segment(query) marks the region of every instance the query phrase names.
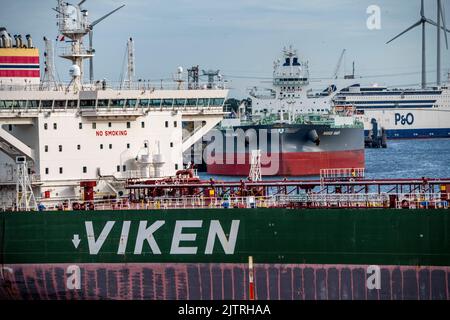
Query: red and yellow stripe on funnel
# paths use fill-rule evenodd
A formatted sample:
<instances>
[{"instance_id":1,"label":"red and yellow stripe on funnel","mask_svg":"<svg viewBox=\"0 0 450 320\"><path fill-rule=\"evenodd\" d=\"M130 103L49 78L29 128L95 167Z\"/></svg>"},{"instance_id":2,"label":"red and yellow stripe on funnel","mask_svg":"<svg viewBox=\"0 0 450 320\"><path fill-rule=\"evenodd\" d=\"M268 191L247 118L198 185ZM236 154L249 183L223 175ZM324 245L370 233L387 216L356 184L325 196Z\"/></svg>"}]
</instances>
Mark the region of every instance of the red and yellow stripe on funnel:
<instances>
[{"instance_id":1,"label":"red and yellow stripe on funnel","mask_svg":"<svg viewBox=\"0 0 450 320\"><path fill-rule=\"evenodd\" d=\"M24 78L40 78L39 61L39 52L37 48L0 48L0 78L13 78L17 77Z\"/></svg>"}]
</instances>

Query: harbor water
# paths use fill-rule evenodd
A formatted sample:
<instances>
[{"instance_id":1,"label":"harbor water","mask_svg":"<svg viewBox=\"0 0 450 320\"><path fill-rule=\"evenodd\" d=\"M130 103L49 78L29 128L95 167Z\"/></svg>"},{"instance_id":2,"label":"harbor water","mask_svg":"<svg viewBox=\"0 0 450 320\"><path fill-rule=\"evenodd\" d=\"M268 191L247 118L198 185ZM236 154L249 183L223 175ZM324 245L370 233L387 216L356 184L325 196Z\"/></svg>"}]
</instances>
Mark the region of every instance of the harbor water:
<instances>
[{"instance_id":1,"label":"harbor water","mask_svg":"<svg viewBox=\"0 0 450 320\"><path fill-rule=\"evenodd\" d=\"M365 149L365 161L366 165L365 172L365 177L374 179L387 178L410 178L425 177L429 178L446 177L450 177L450 139L423 139L401 140L389 140L387 149ZM201 178L208 179L212 177L218 180L234 180L239 177L217 176L213 176L206 173L200 173ZM305 177L286 177L289 179L305 179ZM278 177L263 177L263 179L275 179Z\"/></svg>"}]
</instances>

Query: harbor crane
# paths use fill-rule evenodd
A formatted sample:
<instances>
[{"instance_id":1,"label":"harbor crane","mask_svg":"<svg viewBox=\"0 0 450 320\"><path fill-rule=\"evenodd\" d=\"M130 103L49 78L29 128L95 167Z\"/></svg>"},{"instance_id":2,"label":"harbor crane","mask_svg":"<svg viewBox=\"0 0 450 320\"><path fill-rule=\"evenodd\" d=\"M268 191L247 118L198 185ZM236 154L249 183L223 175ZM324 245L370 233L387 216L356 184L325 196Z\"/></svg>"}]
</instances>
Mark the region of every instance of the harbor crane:
<instances>
[{"instance_id":1,"label":"harbor crane","mask_svg":"<svg viewBox=\"0 0 450 320\"><path fill-rule=\"evenodd\" d=\"M342 62L346 49L343 49L341 54L340 56L334 72L332 77L333 79L337 79L338 78L338 74L340 67L342 63Z\"/></svg>"}]
</instances>

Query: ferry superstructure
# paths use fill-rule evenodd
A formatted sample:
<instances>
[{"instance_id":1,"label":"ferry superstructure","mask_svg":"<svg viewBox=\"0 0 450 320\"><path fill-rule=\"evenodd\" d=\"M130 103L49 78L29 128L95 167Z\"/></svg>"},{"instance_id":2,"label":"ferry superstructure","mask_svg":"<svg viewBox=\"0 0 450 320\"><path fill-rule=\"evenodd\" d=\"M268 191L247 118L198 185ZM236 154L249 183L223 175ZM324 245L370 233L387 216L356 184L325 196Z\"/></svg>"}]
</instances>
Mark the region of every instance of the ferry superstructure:
<instances>
[{"instance_id":1,"label":"ferry superstructure","mask_svg":"<svg viewBox=\"0 0 450 320\"><path fill-rule=\"evenodd\" d=\"M39 82L39 50L33 47L31 37L28 44L16 37L16 41L3 29L0 52L0 194L0 206L7 207L16 202L17 178L19 172L16 160L26 165L35 198L57 200L61 198L79 198L84 196L82 184L88 184L99 196L112 197L122 194L125 179L132 177L157 177L175 175L177 170L183 169L183 154L192 144L223 119L222 105L228 93L220 84L203 86L197 83L192 89L183 89L180 78L172 88L166 89L137 82L115 87L103 80L90 83L83 83L83 60L93 57L93 50L84 48L83 37L91 30L86 11L78 5L57 1L59 33L71 40L60 56L72 62L70 72L72 79L69 84ZM182 133L185 122L194 122L196 131Z\"/></svg>"},{"instance_id":2,"label":"ferry superstructure","mask_svg":"<svg viewBox=\"0 0 450 320\"><path fill-rule=\"evenodd\" d=\"M333 102L338 108L349 106L356 108L357 112L364 124L366 134L371 130L374 122L385 129L389 139L408 138L446 138L450 137L450 92L447 84L438 86L421 89L389 89L384 86L362 86L357 83L342 90L334 97Z\"/></svg>"}]
</instances>

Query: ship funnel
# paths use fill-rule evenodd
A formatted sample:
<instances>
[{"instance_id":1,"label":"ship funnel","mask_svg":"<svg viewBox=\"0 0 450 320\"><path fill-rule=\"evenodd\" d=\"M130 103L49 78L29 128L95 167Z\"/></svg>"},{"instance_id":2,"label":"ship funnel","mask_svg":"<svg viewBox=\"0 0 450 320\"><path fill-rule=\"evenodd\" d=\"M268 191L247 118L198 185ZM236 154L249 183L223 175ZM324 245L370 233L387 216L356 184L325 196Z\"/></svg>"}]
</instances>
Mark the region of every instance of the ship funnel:
<instances>
[{"instance_id":1,"label":"ship funnel","mask_svg":"<svg viewBox=\"0 0 450 320\"><path fill-rule=\"evenodd\" d=\"M13 46L13 43L11 35L8 33L7 37L6 35L7 42L7 46L5 47L10 48Z\"/></svg>"},{"instance_id":2,"label":"ship funnel","mask_svg":"<svg viewBox=\"0 0 450 320\"><path fill-rule=\"evenodd\" d=\"M17 37L19 46L17 47L22 48L24 47L23 41L21 35L18 35Z\"/></svg>"},{"instance_id":3,"label":"ship funnel","mask_svg":"<svg viewBox=\"0 0 450 320\"><path fill-rule=\"evenodd\" d=\"M0 46L1 48L6 47L6 41L5 39L7 36L6 28L2 27L0 27Z\"/></svg>"},{"instance_id":4,"label":"ship funnel","mask_svg":"<svg viewBox=\"0 0 450 320\"><path fill-rule=\"evenodd\" d=\"M29 34L26 35L27 45L29 48L33 48L33 44L31 35Z\"/></svg>"}]
</instances>

